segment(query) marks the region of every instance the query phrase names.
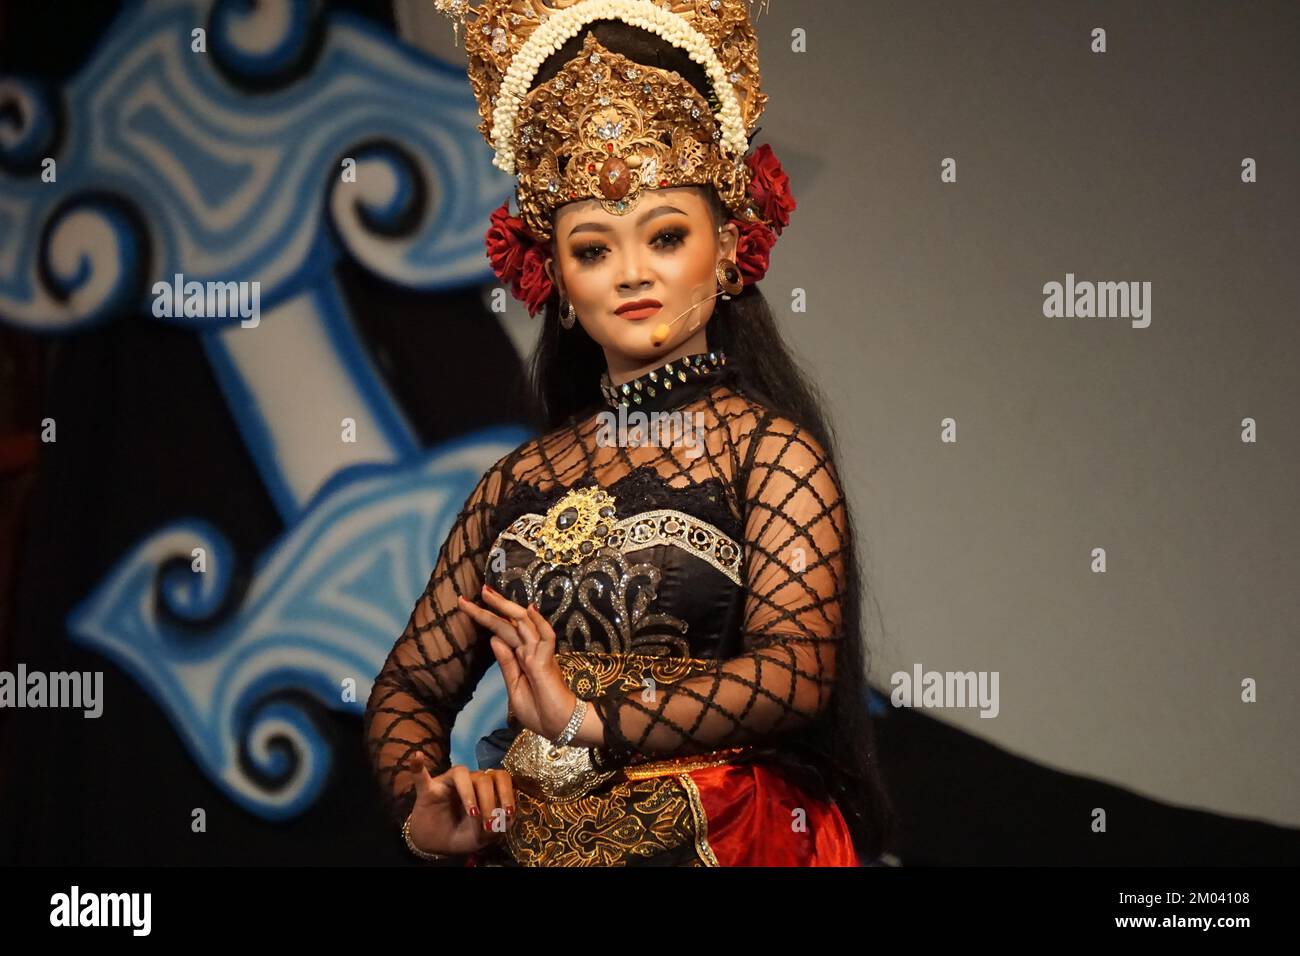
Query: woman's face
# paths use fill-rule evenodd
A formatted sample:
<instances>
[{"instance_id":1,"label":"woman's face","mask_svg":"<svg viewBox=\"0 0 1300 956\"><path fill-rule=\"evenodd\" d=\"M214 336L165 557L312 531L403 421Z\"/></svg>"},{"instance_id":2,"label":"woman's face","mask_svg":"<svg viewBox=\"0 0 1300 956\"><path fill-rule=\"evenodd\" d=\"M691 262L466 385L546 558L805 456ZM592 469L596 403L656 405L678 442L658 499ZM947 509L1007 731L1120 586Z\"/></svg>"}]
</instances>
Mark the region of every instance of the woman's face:
<instances>
[{"instance_id":1,"label":"woman's face","mask_svg":"<svg viewBox=\"0 0 1300 956\"><path fill-rule=\"evenodd\" d=\"M556 210L554 244L560 297L572 303L584 331L603 347L612 370L664 361L693 340L702 344L705 325L713 313L718 285L716 267L721 258L734 259L739 230L730 222L719 232L702 188L680 187L644 191L635 207L621 217L607 212L596 199L572 203ZM671 324L669 337L660 345L652 344L652 331L663 324ZM619 309L641 300L652 300L660 306L619 313Z\"/></svg>"}]
</instances>

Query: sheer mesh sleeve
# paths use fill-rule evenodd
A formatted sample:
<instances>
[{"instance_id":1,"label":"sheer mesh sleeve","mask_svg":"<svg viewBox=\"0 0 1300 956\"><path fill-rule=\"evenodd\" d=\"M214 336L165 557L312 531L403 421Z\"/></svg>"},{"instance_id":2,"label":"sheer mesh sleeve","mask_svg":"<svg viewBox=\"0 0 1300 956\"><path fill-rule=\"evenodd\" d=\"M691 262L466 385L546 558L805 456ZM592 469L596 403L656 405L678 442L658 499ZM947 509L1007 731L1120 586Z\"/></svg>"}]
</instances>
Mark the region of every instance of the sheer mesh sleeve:
<instances>
[{"instance_id":1,"label":"sheer mesh sleeve","mask_svg":"<svg viewBox=\"0 0 1300 956\"><path fill-rule=\"evenodd\" d=\"M785 732L805 726L829 703L840 643L845 564L846 503L832 463L812 435L786 419L774 418L753 439L752 460L746 481L744 652L684 681L656 689L652 699L642 701L643 691L612 694L591 701L605 724L607 749L623 759L634 753L659 756L687 755L749 743L766 743Z\"/></svg>"},{"instance_id":2,"label":"sheer mesh sleeve","mask_svg":"<svg viewBox=\"0 0 1300 956\"><path fill-rule=\"evenodd\" d=\"M389 811L397 822L403 821L413 807L415 790L410 758L419 750L428 756L440 774L450 767L450 737L453 720L495 658L488 643L480 638L481 629L458 605L458 595L478 598L494 536L495 514L505 479L504 458L489 469L464 504L442 546L430 578L376 680L365 710L364 729L371 763L387 799Z\"/></svg>"}]
</instances>

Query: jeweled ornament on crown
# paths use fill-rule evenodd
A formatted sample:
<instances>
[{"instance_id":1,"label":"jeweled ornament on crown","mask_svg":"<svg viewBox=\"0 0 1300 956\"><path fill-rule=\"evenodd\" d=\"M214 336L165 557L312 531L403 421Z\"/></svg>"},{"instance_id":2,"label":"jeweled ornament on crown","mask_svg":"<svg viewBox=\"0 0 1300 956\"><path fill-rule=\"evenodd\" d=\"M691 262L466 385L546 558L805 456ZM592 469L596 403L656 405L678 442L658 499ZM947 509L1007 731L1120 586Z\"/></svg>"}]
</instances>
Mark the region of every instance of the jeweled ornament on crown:
<instances>
[{"instance_id":1,"label":"jeweled ornament on crown","mask_svg":"<svg viewBox=\"0 0 1300 956\"><path fill-rule=\"evenodd\" d=\"M612 156L604 161L600 172L599 187L603 195L609 200L621 200L628 195L631 184L631 174L627 163L621 158Z\"/></svg>"}]
</instances>

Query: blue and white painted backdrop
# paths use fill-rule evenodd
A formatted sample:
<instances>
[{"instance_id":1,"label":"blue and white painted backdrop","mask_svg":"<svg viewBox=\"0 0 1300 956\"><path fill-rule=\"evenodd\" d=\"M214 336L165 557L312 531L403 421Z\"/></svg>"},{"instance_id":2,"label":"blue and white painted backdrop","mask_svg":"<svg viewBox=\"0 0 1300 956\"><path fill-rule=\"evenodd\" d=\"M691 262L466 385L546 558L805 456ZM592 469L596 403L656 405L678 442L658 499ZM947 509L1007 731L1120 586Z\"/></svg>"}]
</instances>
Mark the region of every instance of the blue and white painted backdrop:
<instances>
[{"instance_id":1,"label":"blue and white painted backdrop","mask_svg":"<svg viewBox=\"0 0 1300 956\"><path fill-rule=\"evenodd\" d=\"M197 516L156 528L128 550L67 618L68 637L123 667L164 710L198 765L234 802L269 820L293 818L320 796L332 753L302 707L270 697L286 690L308 694L323 706L359 714L378 670L422 591L453 517L485 469L528 435L522 427L489 428L435 449L421 448L394 397L371 362L332 275L340 257L349 257L384 280L423 291L492 282L482 243L488 216L511 192L511 180L493 169L464 71L411 48L368 22L300 0L257 3L151 0L128 5L81 70L61 90L21 75L0 79L0 97L15 108L0 143L0 321L38 334L65 335L128 315L153 316L155 282L259 282L261 315L255 326L234 318L152 318L193 328L283 524L283 533L256 560L250 587L235 613L197 640L188 621L201 621L227 601L234 556L223 531ZM474 765L474 742L502 721L505 691L495 666L456 725L452 760ZM355 443L340 442L342 420L355 421ZM206 573L190 570L195 548L206 552ZM347 159L355 160L355 183L342 174ZM239 753L249 754L259 773L249 773ZM291 757L271 740L291 741Z\"/></svg>"}]
</instances>

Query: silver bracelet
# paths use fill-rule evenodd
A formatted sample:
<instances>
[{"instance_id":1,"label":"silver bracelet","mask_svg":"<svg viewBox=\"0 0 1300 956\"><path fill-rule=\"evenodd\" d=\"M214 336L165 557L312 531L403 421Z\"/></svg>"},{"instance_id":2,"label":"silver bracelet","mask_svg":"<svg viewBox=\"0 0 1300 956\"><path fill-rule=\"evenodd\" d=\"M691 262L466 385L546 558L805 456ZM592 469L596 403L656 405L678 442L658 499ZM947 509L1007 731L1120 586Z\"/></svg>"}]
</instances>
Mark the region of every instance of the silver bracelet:
<instances>
[{"instance_id":1,"label":"silver bracelet","mask_svg":"<svg viewBox=\"0 0 1300 956\"><path fill-rule=\"evenodd\" d=\"M451 856L447 854L439 854L424 850L414 844L410 834L411 818L413 815L413 809L404 822L402 829L402 834L407 847L413 854L422 859L430 861L437 861L447 859Z\"/></svg>"},{"instance_id":2,"label":"silver bracelet","mask_svg":"<svg viewBox=\"0 0 1300 956\"><path fill-rule=\"evenodd\" d=\"M576 735L585 717L588 705L586 700L579 697L572 714L567 724L560 734L552 743L556 749L568 746Z\"/></svg>"}]
</instances>

